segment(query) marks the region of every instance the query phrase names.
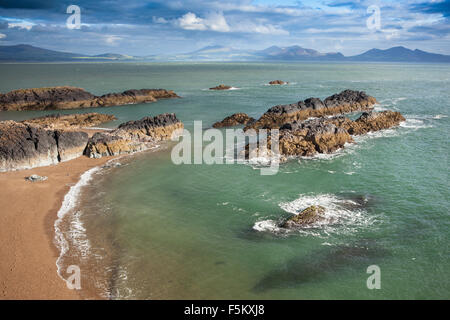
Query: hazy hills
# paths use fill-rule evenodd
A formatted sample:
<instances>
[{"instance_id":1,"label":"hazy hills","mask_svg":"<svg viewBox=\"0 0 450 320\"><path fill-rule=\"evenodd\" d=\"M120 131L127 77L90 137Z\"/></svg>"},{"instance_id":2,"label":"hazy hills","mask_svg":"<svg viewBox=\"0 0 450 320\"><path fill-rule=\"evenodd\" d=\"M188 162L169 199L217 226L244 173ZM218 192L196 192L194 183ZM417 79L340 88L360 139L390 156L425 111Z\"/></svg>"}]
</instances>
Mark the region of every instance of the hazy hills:
<instances>
[{"instance_id":1,"label":"hazy hills","mask_svg":"<svg viewBox=\"0 0 450 320\"><path fill-rule=\"evenodd\" d=\"M322 53L316 50L301 47L296 45L285 47L272 46L263 50L241 50L220 45L210 46L191 52L181 54L165 55L134 56L111 53L107 53L98 55L87 55L83 54L62 52L22 44L11 46L0 46L0 62L37 62L92 61L262 61L266 60L283 61L336 61L349 62L353 61L380 62L434 62L445 63L450 62L450 56L446 55L431 53L420 50L413 50L400 46L391 48L384 50L374 48L358 55L352 56L345 56L339 52Z\"/></svg>"}]
</instances>

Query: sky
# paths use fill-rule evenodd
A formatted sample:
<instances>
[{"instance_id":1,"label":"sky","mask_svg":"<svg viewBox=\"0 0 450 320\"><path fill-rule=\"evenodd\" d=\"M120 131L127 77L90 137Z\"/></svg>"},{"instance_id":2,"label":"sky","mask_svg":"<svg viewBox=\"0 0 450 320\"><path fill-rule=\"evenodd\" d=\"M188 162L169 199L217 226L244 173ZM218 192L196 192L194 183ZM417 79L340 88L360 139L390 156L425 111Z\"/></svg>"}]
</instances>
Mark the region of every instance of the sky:
<instances>
[{"instance_id":1,"label":"sky","mask_svg":"<svg viewBox=\"0 0 450 320\"><path fill-rule=\"evenodd\" d=\"M242 50L266 48L275 45L282 47L296 45L324 52L340 52L346 55L356 55L372 48L384 49L401 45L409 48L450 55L450 0L406 0L402 1L386 0L309 0L305 1L287 0L146 0L92 0L0 0L0 45L28 44L54 50L87 54L116 53L141 56L192 52L206 46L220 45ZM80 7L80 23L77 28L71 28L76 20L72 19L67 23L74 11L66 12L70 4Z\"/></svg>"}]
</instances>

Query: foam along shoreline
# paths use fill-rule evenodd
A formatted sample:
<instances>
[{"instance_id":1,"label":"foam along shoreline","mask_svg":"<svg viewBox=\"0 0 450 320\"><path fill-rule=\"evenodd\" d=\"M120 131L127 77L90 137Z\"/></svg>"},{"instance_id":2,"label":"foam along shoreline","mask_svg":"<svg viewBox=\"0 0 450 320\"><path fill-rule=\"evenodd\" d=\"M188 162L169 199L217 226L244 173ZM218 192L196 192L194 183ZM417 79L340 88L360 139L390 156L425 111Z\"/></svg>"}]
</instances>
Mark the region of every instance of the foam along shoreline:
<instances>
[{"instance_id":1,"label":"foam along shoreline","mask_svg":"<svg viewBox=\"0 0 450 320\"><path fill-rule=\"evenodd\" d=\"M67 213L69 208L75 203L80 189L89 182L89 177L96 169L109 161L113 157L106 157L99 159L92 159L85 157L75 159L61 163L55 166L48 166L25 170L0 173L0 182L2 189L0 196L0 204L2 211L0 218L0 251L2 259L0 259L0 299L77 299L81 298L76 290L69 290L59 275L61 271L55 263L61 254L55 244L55 220ZM31 183L23 178L32 174L49 177L44 181Z\"/></svg>"}]
</instances>

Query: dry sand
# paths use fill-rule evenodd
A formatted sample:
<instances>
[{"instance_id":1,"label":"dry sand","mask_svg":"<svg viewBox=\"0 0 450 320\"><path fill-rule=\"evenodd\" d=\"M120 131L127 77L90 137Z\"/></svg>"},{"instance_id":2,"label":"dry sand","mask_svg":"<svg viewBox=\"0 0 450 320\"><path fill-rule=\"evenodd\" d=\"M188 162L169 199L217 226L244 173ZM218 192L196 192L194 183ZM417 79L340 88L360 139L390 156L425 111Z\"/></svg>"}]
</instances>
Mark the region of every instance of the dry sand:
<instances>
[{"instance_id":1,"label":"dry sand","mask_svg":"<svg viewBox=\"0 0 450 320\"><path fill-rule=\"evenodd\" d=\"M0 173L0 299L80 299L77 291L68 289L65 282L57 275L56 259L60 255L54 243L54 223L57 218L57 213L62 203L64 196L72 185L77 183L82 173L93 167L103 164L112 158L106 157L99 159L90 159L83 156L76 159L56 165L12 172ZM48 180L40 182L28 182L24 178L33 174L47 176Z\"/></svg>"}]
</instances>

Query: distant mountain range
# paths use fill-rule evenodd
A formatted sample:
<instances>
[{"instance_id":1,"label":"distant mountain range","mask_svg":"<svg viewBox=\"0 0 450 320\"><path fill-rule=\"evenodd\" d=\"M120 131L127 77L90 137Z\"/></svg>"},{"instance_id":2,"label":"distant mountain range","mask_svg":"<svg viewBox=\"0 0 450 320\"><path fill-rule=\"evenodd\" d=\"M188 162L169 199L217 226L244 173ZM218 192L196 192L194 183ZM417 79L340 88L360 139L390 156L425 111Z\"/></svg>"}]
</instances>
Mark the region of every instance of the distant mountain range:
<instances>
[{"instance_id":1,"label":"distant mountain range","mask_svg":"<svg viewBox=\"0 0 450 320\"><path fill-rule=\"evenodd\" d=\"M282 47L272 46L263 50L241 50L218 45L205 47L199 50L183 54L165 55L134 56L111 53L107 53L99 55L90 55L62 52L45 49L28 45L21 44L12 46L0 46L0 62L42 62L87 61L262 61L266 60L281 61L336 61L349 62L353 61L378 62L431 62L450 63L450 56L446 55L431 53L419 50L413 50L400 46L384 50L376 49L372 49L358 55L352 56L345 56L339 52L322 53L318 51L297 46Z\"/></svg>"}]
</instances>

